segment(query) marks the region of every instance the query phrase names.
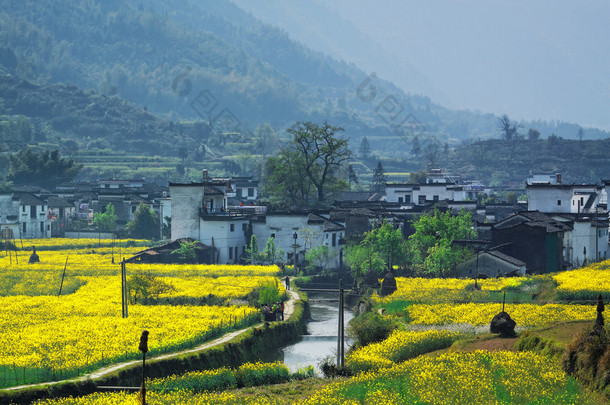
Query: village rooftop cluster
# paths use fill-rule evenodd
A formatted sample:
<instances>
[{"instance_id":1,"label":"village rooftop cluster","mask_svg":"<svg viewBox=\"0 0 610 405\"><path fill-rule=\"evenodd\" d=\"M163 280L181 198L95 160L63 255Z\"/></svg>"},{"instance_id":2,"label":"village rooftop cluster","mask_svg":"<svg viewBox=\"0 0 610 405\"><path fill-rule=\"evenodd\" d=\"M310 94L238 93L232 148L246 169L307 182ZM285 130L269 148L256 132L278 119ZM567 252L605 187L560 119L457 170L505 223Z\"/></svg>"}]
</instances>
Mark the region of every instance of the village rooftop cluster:
<instances>
[{"instance_id":1,"label":"village rooftop cluster","mask_svg":"<svg viewBox=\"0 0 610 405\"><path fill-rule=\"evenodd\" d=\"M385 183L385 190L374 192L344 192L329 209L312 210L273 211L258 203L260 198L259 182L250 177L218 178L209 176L207 170L203 170L200 182L172 183L165 187L147 183L143 180L101 180L94 184L66 184L49 191L36 187L17 187L14 192L0 195L0 230L3 240L60 237L112 238L126 236L125 225L132 220L138 206L143 203L154 210L160 221L158 239L171 241L184 240L198 241L203 253L198 259L205 263L224 264L243 262L252 234L263 243L272 237L278 250L284 252L283 263L300 266L304 263L306 253L316 246L326 246L331 253L330 269L343 265L344 241L351 236L362 234L386 221L401 231L406 239L413 231L410 224L424 213L435 209L457 213L465 209L471 213L478 236L475 240L455 241L472 249L477 253L458 266L457 274L463 277L473 277L475 273L489 277L546 273L581 267L591 262L606 259L608 250L608 196L610 181L603 181L599 184L564 184L560 175L533 175L526 179L525 192L528 200L515 203L478 204L477 195L491 193L493 189L475 181L466 181L437 169L428 171L425 182L418 184ZM98 232L93 226L94 213L102 213L110 202L114 207L117 218L115 232ZM138 256L138 260L154 262L155 250L149 250Z\"/></svg>"}]
</instances>

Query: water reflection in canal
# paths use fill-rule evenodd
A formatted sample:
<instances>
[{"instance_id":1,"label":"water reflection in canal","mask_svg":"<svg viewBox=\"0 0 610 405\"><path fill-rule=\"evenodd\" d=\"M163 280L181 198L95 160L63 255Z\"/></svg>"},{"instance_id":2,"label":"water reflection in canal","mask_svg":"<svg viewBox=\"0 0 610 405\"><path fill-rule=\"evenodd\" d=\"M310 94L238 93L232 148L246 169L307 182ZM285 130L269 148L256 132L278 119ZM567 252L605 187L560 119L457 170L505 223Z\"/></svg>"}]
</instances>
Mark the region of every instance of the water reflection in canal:
<instances>
[{"instance_id":1,"label":"water reflection in canal","mask_svg":"<svg viewBox=\"0 0 610 405\"><path fill-rule=\"evenodd\" d=\"M296 342L278 349L273 358L283 361L292 372L311 365L319 372L318 363L324 358L331 355L336 357L338 336L338 299L337 294L319 293L309 293L311 319L307 324L307 335L300 336ZM346 309L344 313L344 321L346 326L353 317L353 313ZM346 338L345 352L352 342Z\"/></svg>"}]
</instances>

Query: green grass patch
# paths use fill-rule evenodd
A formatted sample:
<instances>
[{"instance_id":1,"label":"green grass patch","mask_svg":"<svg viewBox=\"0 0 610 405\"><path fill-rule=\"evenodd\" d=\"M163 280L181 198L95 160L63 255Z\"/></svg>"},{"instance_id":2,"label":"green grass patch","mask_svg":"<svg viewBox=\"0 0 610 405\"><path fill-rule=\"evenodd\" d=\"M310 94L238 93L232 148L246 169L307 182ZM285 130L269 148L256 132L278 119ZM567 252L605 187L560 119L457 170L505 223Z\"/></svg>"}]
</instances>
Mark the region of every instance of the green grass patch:
<instances>
[{"instance_id":1,"label":"green grass patch","mask_svg":"<svg viewBox=\"0 0 610 405\"><path fill-rule=\"evenodd\" d=\"M390 315L399 314L403 314L404 310L408 308L412 303L411 301L403 300L395 300L388 303L384 307L386 311L386 314Z\"/></svg>"},{"instance_id":2,"label":"green grass patch","mask_svg":"<svg viewBox=\"0 0 610 405\"><path fill-rule=\"evenodd\" d=\"M436 357L419 357L391 368L362 375L357 378L329 385L309 399L308 404L376 403L383 404L535 404L589 404L596 403L592 396L583 390L576 381L566 375L556 361L533 353L496 352L492 353L480 352L472 353L449 353Z\"/></svg>"}]
</instances>

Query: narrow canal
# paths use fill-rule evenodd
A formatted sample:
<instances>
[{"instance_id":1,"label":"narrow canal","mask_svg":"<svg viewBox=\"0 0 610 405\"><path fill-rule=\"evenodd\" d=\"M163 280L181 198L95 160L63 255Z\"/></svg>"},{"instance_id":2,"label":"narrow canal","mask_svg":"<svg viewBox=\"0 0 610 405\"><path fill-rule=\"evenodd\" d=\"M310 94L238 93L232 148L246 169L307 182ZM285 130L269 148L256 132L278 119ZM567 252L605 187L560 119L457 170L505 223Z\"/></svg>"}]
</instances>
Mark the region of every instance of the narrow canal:
<instances>
[{"instance_id":1,"label":"narrow canal","mask_svg":"<svg viewBox=\"0 0 610 405\"><path fill-rule=\"evenodd\" d=\"M318 374L320 373L319 366L320 361L328 356L336 357L338 341L338 318L339 314L338 303L338 294L326 293L308 293L311 315L311 319L307 324L307 334L299 337L297 341L283 347L279 347L273 355L273 359L282 361L293 371L312 365ZM344 320L346 330L348 322L354 317L352 311L347 309L347 304L344 313ZM345 351L346 353L352 342L346 336L345 343Z\"/></svg>"}]
</instances>

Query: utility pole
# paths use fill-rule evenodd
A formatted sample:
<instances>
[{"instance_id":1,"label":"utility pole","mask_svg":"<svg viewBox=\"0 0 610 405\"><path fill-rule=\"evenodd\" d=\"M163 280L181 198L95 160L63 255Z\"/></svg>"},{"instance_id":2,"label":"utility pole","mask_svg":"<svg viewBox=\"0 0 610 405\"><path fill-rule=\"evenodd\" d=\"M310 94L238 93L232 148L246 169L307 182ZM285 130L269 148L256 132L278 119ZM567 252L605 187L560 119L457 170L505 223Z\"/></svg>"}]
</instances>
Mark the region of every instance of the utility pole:
<instances>
[{"instance_id":1,"label":"utility pole","mask_svg":"<svg viewBox=\"0 0 610 405\"><path fill-rule=\"evenodd\" d=\"M62 275L62 277L59 291L58 296L61 296L62 289L65 276L68 260L69 256L67 256L64 268Z\"/></svg>"},{"instance_id":2,"label":"utility pole","mask_svg":"<svg viewBox=\"0 0 610 405\"><path fill-rule=\"evenodd\" d=\"M213 235L211 239L212 243L212 257L213 255L212 262L214 264L216 264L216 258L215 245L215 241Z\"/></svg>"},{"instance_id":3,"label":"utility pole","mask_svg":"<svg viewBox=\"0 0 610 405\"><path fill-rule=\"evenodd\" d=\"M338 326L338 335L337 358L337 368L344 367L344 295L342 279L340 279L339 286L339 303Z\"/></svg>"},{"instance_id":4,"label":"utility pole","mask_svg":"<svg viewBox=\"0 0 610 405\"><path fill-rule=\"evenodd\" d=\"M596 254L596 260L594 261L598 262L599 260L599 245L598 247L599 242L599 238L598 221L598 207L597 205L595 212L595 234L596 250L595 248Z\"/></svg>"},{"instance_id":5,"label":"utility pole","mask_svg":"<svg viewBox=\"0 0 610 405\"><path fill-rule=\"evenodd\" d=\"M475 284L474 288L475 290L479 290L478 283L477 284L478 276L478 266L479 252L477 251L476 255L476 259L475 276Z\"/></svg>"},{"instance_id":6,"label":"utility pole","mask_svg":"<svg viewBox=\"0 0 610 405\"><path fill-rule=\"evenodd\" d=\"M296 271L297 267L297 258L296 254L297 246L297 240L298 236L296 232L294 232L293 237L294 241L293 248L293 263L294 267L295 275L298 273Z\"/></svg>"},{"instance_id":7,"label":"utility pole","mask_svg":"<svg viewBox=\"0 0 610 405\"><path fill-rule=\"evenodd\" d=\"M122 306L122 317L127 319L128 315L128 294L127 290L126 271L125 258L121 262L121 284Z\"/></svg>"}]
</instances>

